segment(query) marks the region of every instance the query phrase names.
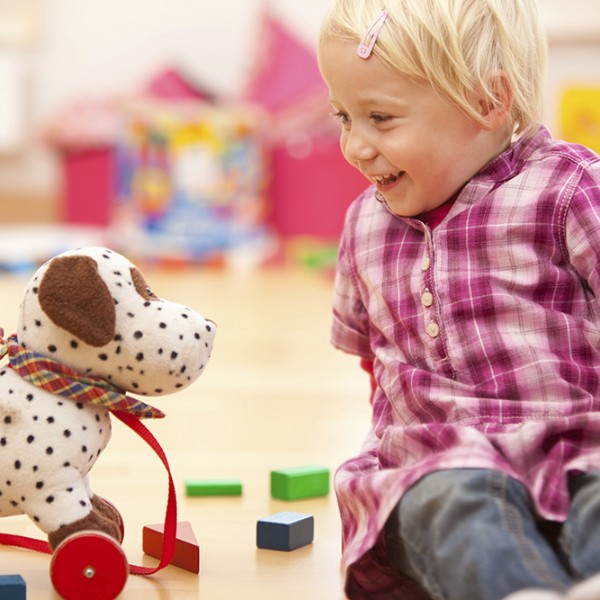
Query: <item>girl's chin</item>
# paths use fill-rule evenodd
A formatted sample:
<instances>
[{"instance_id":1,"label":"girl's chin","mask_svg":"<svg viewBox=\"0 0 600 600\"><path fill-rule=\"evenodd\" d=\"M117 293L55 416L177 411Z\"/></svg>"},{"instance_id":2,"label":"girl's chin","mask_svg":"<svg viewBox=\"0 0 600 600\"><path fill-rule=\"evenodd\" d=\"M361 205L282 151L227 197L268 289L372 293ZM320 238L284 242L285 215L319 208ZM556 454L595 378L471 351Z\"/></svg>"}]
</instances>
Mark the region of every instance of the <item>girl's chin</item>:
<instances>
[{"instance_id":1,"label":"girl's chin","mask_svg":"<svg viewBox=\"0 0 600 600\"><path fill-rule=\"evenodd\" d=\"M406 201L400 200L395 201L392 198L386 197L383 194L379 196L383 199L385 204L390 212L399 217L417 217L425 212L418 208L408 205Z\"/></svg>"}]
</instances>

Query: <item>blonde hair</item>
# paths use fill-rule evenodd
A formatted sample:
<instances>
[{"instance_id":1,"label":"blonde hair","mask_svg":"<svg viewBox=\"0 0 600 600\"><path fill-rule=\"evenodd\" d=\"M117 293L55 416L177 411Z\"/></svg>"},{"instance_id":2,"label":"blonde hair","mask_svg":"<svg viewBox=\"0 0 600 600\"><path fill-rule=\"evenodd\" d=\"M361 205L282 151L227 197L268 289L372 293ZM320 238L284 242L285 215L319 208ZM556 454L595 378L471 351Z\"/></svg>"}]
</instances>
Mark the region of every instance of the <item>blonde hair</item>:
<instances>
[{"instance_id":1,"label":"blonde hair","mask_svg":"<svg viewBox=\"0 0 600 600\"><path fill-rule=\"evenodd\" d=\"M498 105L497 84L500 72L510 89L513 99L510 116L515 131L520 134L532 133L541 121L547 48L545 35L540 24L536 0L333 0L321 27L319 49L329 39L358 42L384 8L389 13L372 52L393 70L416 81L427 82L477 122L483 122L480 106L473 99L475 93L493 105Z\"/></svg>"}]
</instances>

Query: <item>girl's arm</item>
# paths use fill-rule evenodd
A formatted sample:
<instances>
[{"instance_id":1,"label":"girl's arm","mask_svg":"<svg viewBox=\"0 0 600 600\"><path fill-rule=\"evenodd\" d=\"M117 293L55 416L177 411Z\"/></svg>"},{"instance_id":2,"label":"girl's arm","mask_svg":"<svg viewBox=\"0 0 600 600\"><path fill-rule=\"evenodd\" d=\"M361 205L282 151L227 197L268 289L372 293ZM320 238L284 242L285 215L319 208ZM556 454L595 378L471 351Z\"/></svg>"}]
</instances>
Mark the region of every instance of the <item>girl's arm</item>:
<instances>
[{"instance_id":1,"label":"girl's arm","mask_svg":"<svg viewBox=\"0 0 600 600\"><path fill-rule=\"evenodd\" d=\"M369 400L372 406L374 399L374 395L377 385L374 375L373 364L373 359L361 358L360 363L361 368L370 376L370 389L371 391Z\"/></svg>"}]
</instances>

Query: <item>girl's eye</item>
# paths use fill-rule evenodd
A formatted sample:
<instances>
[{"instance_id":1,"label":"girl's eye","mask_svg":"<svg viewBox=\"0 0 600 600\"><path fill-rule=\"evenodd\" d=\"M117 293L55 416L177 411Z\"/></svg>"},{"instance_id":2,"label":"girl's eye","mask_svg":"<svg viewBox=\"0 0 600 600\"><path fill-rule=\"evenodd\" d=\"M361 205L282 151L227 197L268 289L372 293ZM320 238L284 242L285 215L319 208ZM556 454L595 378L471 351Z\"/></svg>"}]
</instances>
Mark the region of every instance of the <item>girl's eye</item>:
<instances>
[{"instance_id":1,"label":"girl's eye","mask_svg":"<svg viewBox=\"0 0 600 600\"><path fill-rule=\"evenodd\" d=\"M339 111L338 111L333 114L333 116L342 124L346 124L349 122L349 118L347 114L343 112Z\"/></svg>"},{"instance_id":2,"label":"girl's eye","mask_svg":"<svg viewBox=\"0 0 600 600\"><path fill-rule=\"evenodd\" d=\"M376 113L371 115L372 120L377 123L384 123L391 120L393 117L389 115L381 114Z\"/></svg>"}]
</instances>

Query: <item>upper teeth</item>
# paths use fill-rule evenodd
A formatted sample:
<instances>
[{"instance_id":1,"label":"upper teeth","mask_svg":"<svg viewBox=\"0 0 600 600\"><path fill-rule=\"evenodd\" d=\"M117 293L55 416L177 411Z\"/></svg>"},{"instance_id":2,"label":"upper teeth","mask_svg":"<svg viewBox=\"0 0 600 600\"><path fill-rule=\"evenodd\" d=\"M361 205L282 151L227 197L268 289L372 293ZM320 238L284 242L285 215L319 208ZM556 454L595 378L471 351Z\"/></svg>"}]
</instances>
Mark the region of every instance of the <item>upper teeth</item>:
<instances>
[{"instance_id":1,"label":"upper teeth","mask_svg":"<svg viewBox=\"0 0 600 600\"><path fill-rule=\"evenodd\" d=\"M397 178L401 173L400 171L399 173L393 174L389 174L382 176L378 176L373 179L379 184L390 183L396 180Z\"/></svg>"}]
</instances>

